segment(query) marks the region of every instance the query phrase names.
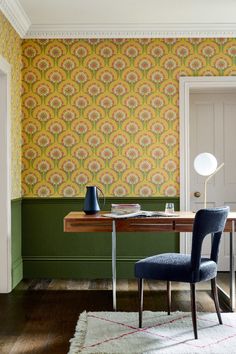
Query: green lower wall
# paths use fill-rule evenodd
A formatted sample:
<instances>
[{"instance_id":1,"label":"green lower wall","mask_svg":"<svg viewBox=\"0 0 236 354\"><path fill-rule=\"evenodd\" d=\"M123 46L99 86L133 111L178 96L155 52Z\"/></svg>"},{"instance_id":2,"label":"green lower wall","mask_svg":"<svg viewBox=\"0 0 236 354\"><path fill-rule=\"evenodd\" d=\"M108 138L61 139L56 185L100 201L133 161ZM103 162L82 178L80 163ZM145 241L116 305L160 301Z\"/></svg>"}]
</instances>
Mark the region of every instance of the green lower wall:
<instances>
[{"instance_id":1,"label":"green lower wall","mask_svg":"<svg viewBox=\"0 0 236 354\"><path fill-rule=\"evenodd\" d=\"M22 201L19 197L19 199L15 199L11 201L11 224L12 242L11 240L12 248L12 288L14 288L21 280L23 276L23 272L22 251L22 218L21 211Z\"/></svg>"},{"instance_id":2,"label":"green lower wall","mask_svg":"<svg viewBox=\"0 0 236 354\"><path fill-rule=\"evenodd\" d=\"M80 211L83 207L83 198L73 199L62 198L60 199L43 199L31 198L33 199L22 199L22 254L23 260L24 278L46 277L61 278L109 278L111 275L111 235L108 233L93 233L89 234L63 233L63 219L65 215L71 211ZM179 234L170 233L123 233L117 235L117 269L118 277L123 278L129 278L133 277L133 266L135 261L146 256L164 252L178 252L179 248ZM140 203L143 210L164 210L165 202L174 202L177 211L179 208L179 198L148 198L142 199L124 198L120 199L112 198L107 198L105 210L110 210L111 203Z\"/></svg>"}]
</instances>

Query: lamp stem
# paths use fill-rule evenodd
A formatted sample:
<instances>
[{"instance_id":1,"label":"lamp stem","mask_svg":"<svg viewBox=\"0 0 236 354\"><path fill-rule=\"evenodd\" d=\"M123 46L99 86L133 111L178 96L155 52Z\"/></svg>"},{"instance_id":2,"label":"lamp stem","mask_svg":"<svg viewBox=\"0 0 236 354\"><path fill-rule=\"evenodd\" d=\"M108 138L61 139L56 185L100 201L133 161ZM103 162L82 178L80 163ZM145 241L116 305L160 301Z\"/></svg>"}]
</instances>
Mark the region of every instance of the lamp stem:
<instances>
[{"instance_id":1,"label":"lamp stem","mask_svg":"<svg viewBox=\"0 0 236 354\"><path fill-rule=\"evenodd\" d=\"M224 166L224 163L222 163L213 173L206 178L204 185L204 209L206 209L207 192L207 184L210 179Z\"/></svg>"}]
</instances>

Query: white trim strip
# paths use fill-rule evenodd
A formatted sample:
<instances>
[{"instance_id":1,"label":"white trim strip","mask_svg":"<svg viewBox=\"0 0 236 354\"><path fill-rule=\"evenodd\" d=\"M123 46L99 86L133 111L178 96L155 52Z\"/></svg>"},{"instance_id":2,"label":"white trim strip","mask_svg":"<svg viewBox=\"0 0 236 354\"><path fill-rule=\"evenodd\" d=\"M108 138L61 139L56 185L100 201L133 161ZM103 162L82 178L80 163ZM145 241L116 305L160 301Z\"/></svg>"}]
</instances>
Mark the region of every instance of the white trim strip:
<instances>
[{"instance_id":1,"label":"white trim strip","mask_svg":"<svg viewBox=\"0 0 236 354\"><path fill-rule=\"evenodd\" d=\"M11 85L11 65L0 55L0 169L1 173L0 194L0 293L6 293L11 291L12 287L12 278L11 269L12 265L11 256L11 91L10 93Z\"/></svg>"},{"instance_id":2,"label":"white trim strip","mask_svg":"<svg viewBox=\"0 0 236 354\"><path fill-rule=\"evenodd\" d=\"M35 24L31 25L28 31L23 38L180 38L191 38L195 37L199 38L222 37L236 37L236 23L231 23L227 24L215 23L210 24L196 23L192 24L188 23L155 23L141 24L139 23L99 24L90 23L92 24L78 24L72 25L68 24L62 25L49 25Z\"/></svg>"}]
</instances>

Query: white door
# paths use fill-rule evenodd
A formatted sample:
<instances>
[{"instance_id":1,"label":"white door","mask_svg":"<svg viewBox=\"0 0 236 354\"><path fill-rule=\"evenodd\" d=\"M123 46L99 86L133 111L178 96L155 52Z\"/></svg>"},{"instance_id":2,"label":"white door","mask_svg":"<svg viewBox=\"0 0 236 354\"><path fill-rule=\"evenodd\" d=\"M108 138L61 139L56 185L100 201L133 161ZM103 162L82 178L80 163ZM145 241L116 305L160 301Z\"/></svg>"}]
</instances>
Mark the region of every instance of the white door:
<instances>
[{"instance_id":1,"label":"white door","mask_svg":"<svg viewBox=\"0 0 236 354\"><path fill-rule=\"evenodd\" d=\"M200 152L210 152L217 158L218 164L225 163L224 167L208 182L207 189L207 207L214 207L226 205L230 206L231 211L236 211L236 93L207 93L191 93L190 98L190 166L193 166L194 159ZM204 183L205 177L199 176L192 167L190 170L190 202L191 210L196 211L203 207L204 191ZM218 270L225 271L229 269L229 244L227 232L222 239L220 250L219 263ZM203 251L203 255L209 256L210 246L210 237L207 237L204 243ZM195 196L195 192L201 192L200 197Z\"/></svg>"}]
</instances>

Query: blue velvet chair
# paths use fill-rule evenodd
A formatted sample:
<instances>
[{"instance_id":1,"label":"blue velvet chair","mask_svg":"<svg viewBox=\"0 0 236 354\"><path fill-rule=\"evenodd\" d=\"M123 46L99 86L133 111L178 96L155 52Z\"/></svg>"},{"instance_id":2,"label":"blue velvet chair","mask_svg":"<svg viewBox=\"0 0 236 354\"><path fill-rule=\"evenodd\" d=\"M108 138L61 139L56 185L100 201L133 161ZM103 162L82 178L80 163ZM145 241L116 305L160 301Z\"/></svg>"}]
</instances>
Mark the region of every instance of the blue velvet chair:
<instances>
[{"instance_id":1,"label":"blue velvet chair","mask_svg":"<svg viewBox=\"0 0 236 354\"><path fill-rule=\"evenodd\" d=\"M171 281L174 281L190 283L192 320L195 338L198 339L197 328L195 292L195 284L202 281L211 280L211 288L219 323L222 324L222 321L220 312L216 282L218 254L221 236L224 229L229 209L228 207L221 207L223 208L202 209L197 212L195 218L193 228L192 246L191 255L175 253L166 253L149 257L136 262L135 267L135 275L138 279L139 299L139 327L142 328L143 293L143 279L167 280L167 294L168 314L170 314L171 306ZM205 258L201 257L202 244L205 237L210 234L212 235L212 244L210 258Z\"/></svg>"}]
</instances>

